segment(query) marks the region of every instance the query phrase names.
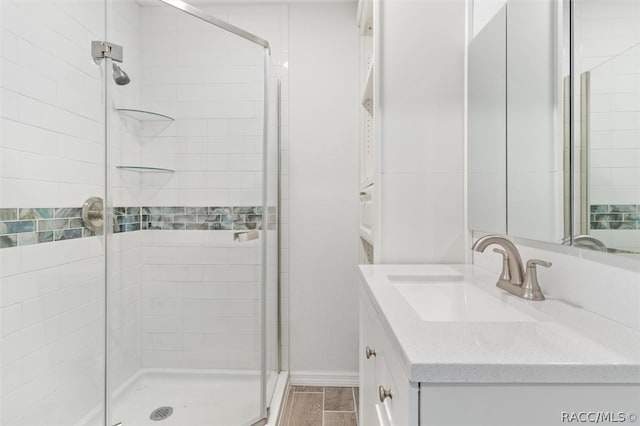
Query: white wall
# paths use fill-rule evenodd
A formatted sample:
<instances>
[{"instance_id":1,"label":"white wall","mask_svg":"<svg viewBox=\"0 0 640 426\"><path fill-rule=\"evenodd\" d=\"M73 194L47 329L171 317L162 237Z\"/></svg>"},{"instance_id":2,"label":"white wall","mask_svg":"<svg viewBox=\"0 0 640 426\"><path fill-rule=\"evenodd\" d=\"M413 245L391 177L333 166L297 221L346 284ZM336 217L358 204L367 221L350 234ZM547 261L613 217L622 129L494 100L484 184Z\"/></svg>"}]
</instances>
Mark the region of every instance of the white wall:
<instances>
[{"instance_id":1,"label":"white wall","mask_svg":"<svg viewBox=\"0 0 640 426\"><path fill-rule=\"evenodd\" d=\"M292 381L311 383L315 375L326 381L333 377L357 383L357 362L358 318L356 266L358 262L358 110L359 106L358 79L358 29L355 21L356 3L310 3L290 5L290 50L289 54L290 112L289 174L290 178L290 348Z\"/></svg>"},{"instance_id":2,"label":"white wall","mask_svg":"<svg viewBox=\"0 0 640 426\"><path fill-rule=\"evenodd\" d=\"M380 127L380 136L377 149L381 158L376 192L379 196L379 233L376 239L375 256L378 263L452 263L464 261L464 246L466 237L464 179L464 138L465 2L461 0L435 1L383 1L380 5L380 53L376 70L380 92L379 96L380 112L376 119Z\"/></svg>"}]
</instances>

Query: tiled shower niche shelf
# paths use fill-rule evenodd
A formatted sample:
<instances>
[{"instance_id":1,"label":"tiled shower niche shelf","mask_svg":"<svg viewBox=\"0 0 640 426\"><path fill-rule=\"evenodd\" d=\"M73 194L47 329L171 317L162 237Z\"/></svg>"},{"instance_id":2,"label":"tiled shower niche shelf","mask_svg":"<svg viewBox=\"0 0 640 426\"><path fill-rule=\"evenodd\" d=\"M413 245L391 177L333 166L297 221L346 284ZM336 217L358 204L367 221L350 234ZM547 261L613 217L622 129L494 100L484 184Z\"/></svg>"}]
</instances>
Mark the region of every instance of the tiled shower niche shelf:
<instances>
[{"instance_id":1,"label":"tiled shower niche shelf","mask_svg":"<svg viewBox=\"0 0 640 426\"><path fill-rule=\"evenodd\" d=\"M171 169L163 168L152 167L138 166L116 166L116 168L120 170L127 171L142 173L175 173L175 170Z\"/></svg>"},{"instance_id":2,"label":"tiled shower niche shelf","mask_svg":"<svg viewBox=\"0 0 640 426\"><path fill-rule=\"evenodd\" d=\"M127 126L136 133L146 137L155 136L161 133L175 121L175 119L167 115L155 112L136 109L122 108L117 108L118 113L132 123Z\"/></svg>"}]
</instances>

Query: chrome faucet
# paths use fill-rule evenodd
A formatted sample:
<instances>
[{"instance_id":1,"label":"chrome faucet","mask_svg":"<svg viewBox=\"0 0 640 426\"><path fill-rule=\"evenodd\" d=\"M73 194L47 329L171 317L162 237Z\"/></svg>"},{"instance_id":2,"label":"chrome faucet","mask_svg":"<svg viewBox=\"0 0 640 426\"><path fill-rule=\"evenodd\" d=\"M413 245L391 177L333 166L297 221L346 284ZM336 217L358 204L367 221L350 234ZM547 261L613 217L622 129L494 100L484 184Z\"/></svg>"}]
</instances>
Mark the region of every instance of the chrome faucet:
<instances>
[{"instance_id":1,"label":"chrome faucet","mask_svg":"<svg viewBox=\"0 0 640 426\"><path fill-rule=\"evenodd\" d=\"M479 252L483 252L490 245L500 245L505 250L494 249L495 252L502 254L503 258L503 268L497 283L497 287L526 300L540 301L545 299L538 282L536 266L539 265L546 267L550 267L552 263L537 259L528 260L525 273L522 259L516 246L510 241L503 236L495 235L487 235L479 239L472 245L472 249Z\"/></svg>"},{"instance_id":2,"label":"chrome faucet","mask_svg":"<svg viewBox=\"0 0 640 426\"><path fill-rule=\"evenodd\" d=\"M579 236L574 236L573 240L574 246L581 248L590 248L599 251L606 252L608 251L606 246L603 242L596 238L590 235L577 235Z\"/></svg>"},{"instance_id":3,"label":"chrome faucet","mask_svg":"<svg viewBox=\"0 0 640 426\"><path fill-rule=\"evenodd\" d=\"M503 272L502 276L506 275L510 276L509 282L501 278L501 281L506 281L507 284L511 284L517 286L521 286L523 282L523 263L518 250L512 242L502 236L496 235L487 235L479 239L473 244L472 249L479 252L483 252L490 245L499 245L505 250L502 253L504 258L507 262L508 270Z\"/></svg>"}]
</instances>

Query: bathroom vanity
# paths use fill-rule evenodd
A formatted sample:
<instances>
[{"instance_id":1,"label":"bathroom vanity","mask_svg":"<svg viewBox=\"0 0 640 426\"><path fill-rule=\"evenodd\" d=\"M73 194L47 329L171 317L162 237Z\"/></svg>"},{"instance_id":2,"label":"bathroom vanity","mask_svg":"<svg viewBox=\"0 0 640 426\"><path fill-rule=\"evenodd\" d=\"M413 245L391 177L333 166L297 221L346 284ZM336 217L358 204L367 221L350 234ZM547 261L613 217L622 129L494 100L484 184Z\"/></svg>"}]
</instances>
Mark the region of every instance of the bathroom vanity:
<instances>
[{"instance_id":1,"label":"bathroom vanity","mask_svg":"<svg viewBox=\"0 0 640 426\"><path fill-rule=\"evenodd\" d=\"M548 426L577 423L579 419L610 416L610 423L629 423L640 415L640 333L587 311L553 299L539 302L522 300L495 287L495 275L474 265L360 265L360 424L368 426L477 426Z\"/></svg>"}]
</instances>

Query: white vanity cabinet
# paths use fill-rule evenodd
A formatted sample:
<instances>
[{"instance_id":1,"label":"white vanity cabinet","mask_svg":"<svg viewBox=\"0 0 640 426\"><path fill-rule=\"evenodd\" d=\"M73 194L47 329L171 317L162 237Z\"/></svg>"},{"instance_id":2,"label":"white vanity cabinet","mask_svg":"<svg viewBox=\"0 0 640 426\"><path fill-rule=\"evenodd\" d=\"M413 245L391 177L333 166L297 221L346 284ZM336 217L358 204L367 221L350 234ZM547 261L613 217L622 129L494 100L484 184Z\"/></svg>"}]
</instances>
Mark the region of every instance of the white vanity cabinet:
<instances>
[{"instance_id":1,"label":"white vanity cabinet","mask_svg":"<svg viewBox=\"0 0 640 426\"><path fill-rule=\"evenodd\" d=\"M486 278L485 274L470 266L448 267L374 265L360 267L364 275L360 288L360 425L369 426L559 426L597 417L612 419L607 424L640 422L640 336L637 332L573 307L551 302L544 306L516 301L506 294L501 298L513 306L525 305L533 308L523 313L535 317L535 322L524 323L423 321L384 277L391 276L415 277L425 273L437 275L455 267L468 280ZM489 292L499 291L492 282L481 285Z\"/></svg>"}]
</instances>

